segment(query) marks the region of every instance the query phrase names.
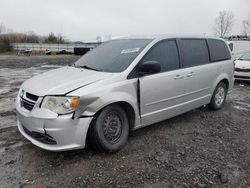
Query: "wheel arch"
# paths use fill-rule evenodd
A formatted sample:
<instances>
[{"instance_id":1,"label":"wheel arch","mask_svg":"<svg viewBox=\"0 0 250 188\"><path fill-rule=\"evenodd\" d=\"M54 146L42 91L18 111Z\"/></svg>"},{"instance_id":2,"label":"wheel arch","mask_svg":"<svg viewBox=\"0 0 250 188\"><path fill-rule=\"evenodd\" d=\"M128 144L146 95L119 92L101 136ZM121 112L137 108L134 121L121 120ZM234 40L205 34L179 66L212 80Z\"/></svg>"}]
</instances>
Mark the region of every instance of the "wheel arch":
<instances>
[{"instance_id":1,"label":"wheel arch","mask_svg":"<svg viewBox=\"0 0 250 188\"><path fill-rule=\"evenodd\" d=\"M122 107L125 111L128 118L129 124L129 130L130 130L134 129L135 125L136 118L136 114L134 109L131 104L127 103L129 102L121 101L115 101L117 102L110 103L103 106L94 114L92 119L87 129L86 139L86 143L89 143L91 138L90 139L91 133L91 127L92 127L95 120L100 112L105 108L112 105L118 105Z\"/></svg>"},{"instance_id":2,"label":"wheel arch","mask_svg":"<svg viewBox=\"0 0 250 188\"><path fill-rule=\"evenodd\" d=\"M219 85L220 82L224 82L228 90L229 86L229 82L228 79L225 78L218 83Z\"/></svg>"},{"instance_id":3,"label":"wheel arch","mask_svg":"<svg viewBox=\"0 0 250 188\"><path fill-rule=\"evenodd\" d=\"M136 115L135 110L131 104L125 101L116 101L114 102L113 102L106 104L96 111L94 115L92 116L94 117L90 125L91 126L94 120L101 111L105 108L111 105L118 105L124 109L128 118L129 124L129 126L130 130L134 128L135 126Z\"/></svg>"},{"instance_id":4,"label":"wheel arch","mask_svg":"<svg viewBox=\"0 0 250 188\"><path fill-rule=\"evenodd\" d=\"M226 85L226 86L228 90L230 85L229 80L230 80L227 74L222 74L218 77L217 78L214 83L212 87L210 93L212 98L212 96L216 87L220 82L224 82Z\"/></svg>"}]
</instances>

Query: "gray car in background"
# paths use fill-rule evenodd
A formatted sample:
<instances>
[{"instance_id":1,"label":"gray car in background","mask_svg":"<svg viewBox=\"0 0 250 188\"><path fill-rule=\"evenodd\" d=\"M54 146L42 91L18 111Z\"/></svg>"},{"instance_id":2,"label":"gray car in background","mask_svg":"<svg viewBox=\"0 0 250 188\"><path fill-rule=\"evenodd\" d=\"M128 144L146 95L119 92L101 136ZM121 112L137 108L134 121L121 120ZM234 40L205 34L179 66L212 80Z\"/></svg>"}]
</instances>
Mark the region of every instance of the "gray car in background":
<instances>
[{"instance_id":1,"label":"gray car in background","mask_svg":"<svg viewBox=\"0 0 250 188\"><path fill-rule=\"evenodd\" d=\"M114 40L104 43L86 54L72 65L50 71L34 77L24 82L21 87L16 100L16 108L18 120L18 126L20 133L34 144L46 150L57 151L85 148L86 138L94 148L104 151L113 152L122 148L126 143L130 131L173 117L199 107L206 105L213 110L221 109L225 102L227 93L232 90L234 81L234 68L230 50L227 44L222 39L212 38L181 36L173 36L168 35L164 36L133 37Z\"/></svg>"}]
</instances>

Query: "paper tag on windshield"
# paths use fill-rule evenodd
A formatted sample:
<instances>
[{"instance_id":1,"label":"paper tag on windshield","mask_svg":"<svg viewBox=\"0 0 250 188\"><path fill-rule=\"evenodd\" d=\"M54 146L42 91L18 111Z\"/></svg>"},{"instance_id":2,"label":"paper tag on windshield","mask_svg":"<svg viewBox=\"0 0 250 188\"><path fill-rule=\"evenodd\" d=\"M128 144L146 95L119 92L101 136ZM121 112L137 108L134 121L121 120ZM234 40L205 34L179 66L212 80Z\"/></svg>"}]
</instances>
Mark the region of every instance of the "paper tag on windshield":
<instances>
[{"instance_id":1,"label":"paper tag on windshield","mask_svg":"<svg viewBox=\"0 0 250 188\"><path fill-rule=\"evenodd\" d=\"M121 54L134 53L139 51L141 49L139 48L132 48L128 49L125 49L121 51Z\"/></svg>"}]
</instances>

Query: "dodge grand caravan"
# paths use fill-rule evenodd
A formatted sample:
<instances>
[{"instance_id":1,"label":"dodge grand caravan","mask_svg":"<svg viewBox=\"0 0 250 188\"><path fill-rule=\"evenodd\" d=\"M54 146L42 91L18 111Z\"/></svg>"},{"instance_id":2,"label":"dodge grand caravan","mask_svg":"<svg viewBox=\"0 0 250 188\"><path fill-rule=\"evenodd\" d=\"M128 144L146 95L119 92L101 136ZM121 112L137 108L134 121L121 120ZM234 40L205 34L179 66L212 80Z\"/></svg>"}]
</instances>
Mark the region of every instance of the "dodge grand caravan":
<instances>
[{"instance_id":1,"label":"dodge grand caravan","mask_svg":"<svg viewBox=\"0 0 250 188\"><path fill-rule=\"evenodd\" d=\"M113 152L122 148L126 143L130 131L173 117L199 107L206 105L211 109L216 110L222 108L225 102L227 93L233 88L234 78L233 74L234 68L229 47L223 40L215 38L168 36L154 36L150 37L135 37L119 39L106 42L86 54L72 65L50 71L34 77L24 82L19 91L16 102L16 108L18 120L17 124L20 133L34 144L46 150L57 151L85 148L85 143L87 138L91 145L97 149L104 151Z\"/></svg>"}]
</instances>

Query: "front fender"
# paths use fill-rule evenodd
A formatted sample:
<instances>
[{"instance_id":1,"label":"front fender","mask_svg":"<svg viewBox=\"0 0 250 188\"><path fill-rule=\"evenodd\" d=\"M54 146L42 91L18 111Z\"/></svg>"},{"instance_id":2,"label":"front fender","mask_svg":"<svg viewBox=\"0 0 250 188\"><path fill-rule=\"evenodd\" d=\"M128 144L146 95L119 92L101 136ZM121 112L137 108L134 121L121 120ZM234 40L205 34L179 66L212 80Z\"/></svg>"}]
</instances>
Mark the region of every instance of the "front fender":
<instances>
[{"instance_id":1,"label":"front fender","mask_svg":"<svg viewBox=\"0 0 250 188\"><path fill-rule=\"evenodd\" d=\"M91 116L93 115L100 110L106 106L107 106L114 103L121 102L125 102L130 104L133 108L133 109L137 108L137 99L127 93L119 92L114 93L108 94L98 98L86 107L82 115L86 115Z\"/></svg>"},{"instance_id":2,"label":"front fender","mask_svg":"<svg viewBox=\"0 0 250 188\"><path fill-rule=\"evenodd\" d=\"M96 113L105 107L111 104L119 102L124 102L130 105L134 111L135 117L135 126L140 124L140 117L139 113L137 88L137 82L135 81L125 81L127 82L118 83L111 86L103 87L100 89L88 94L81 97L81 101L79 106L74 115L75 118L94 116Z\"/></svg>"}]
</instances>

